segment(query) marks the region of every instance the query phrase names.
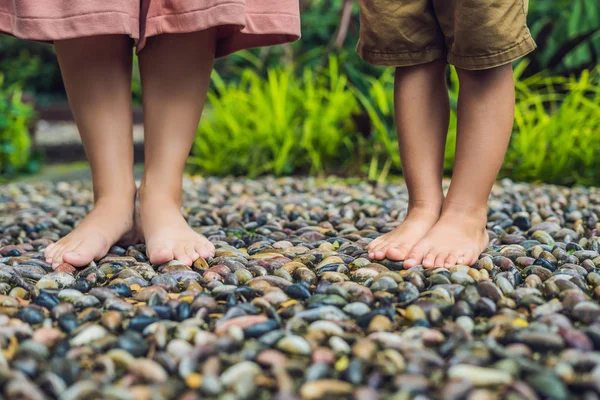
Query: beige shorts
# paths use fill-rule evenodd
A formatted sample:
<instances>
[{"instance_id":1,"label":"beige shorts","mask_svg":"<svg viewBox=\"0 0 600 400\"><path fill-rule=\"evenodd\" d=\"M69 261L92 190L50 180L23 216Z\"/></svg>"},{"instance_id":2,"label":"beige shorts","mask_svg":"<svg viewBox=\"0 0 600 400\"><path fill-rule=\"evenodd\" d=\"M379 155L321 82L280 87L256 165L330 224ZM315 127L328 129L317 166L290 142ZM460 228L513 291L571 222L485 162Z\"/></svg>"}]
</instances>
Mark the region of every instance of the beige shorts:
<instances>
[{"instance_id":1,"label":"beige shorts","mask_svg":"<svg viewBox=\"0 0 600 400\"><path fill-rule=\"evenodd\" d=\"M487 69L509 63L533 51L536 47L526 23L528 0L360 0L360 37L357 49L358 54L366 61L375 65L390 66L405 66L416 65L442 59L460 68L470 70Z\"/></svg>"},{"instance_id":2,"label":"beige shorts","mask_svg":"<svg viewBox=\"0 0 600 400\"><path fill-rule=\"evenodd\" d=\"M50 41L89 36L116 34L128 35L135 39L138 52L142 49L148 37L166 33L186 33L216 28L218 39L216 49L217 56L222 56L246 48L279 44L296 40L300 35L299 0L7 0L0 0L0 33L5 33L25 39L44 41Z\"/></svg>"}]
</instances>

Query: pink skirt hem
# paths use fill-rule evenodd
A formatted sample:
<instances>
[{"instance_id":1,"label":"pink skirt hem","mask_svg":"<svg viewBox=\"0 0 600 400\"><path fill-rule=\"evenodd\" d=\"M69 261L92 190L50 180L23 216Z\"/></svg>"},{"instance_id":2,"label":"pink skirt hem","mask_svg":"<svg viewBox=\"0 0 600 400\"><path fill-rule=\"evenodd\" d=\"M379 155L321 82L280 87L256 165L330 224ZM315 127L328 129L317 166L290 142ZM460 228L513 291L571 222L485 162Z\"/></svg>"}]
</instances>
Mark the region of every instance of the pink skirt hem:
<instances>
[{"instance_id":1,"label":"pink skirt hem","mask_svg":"<svg viewBox=\"0 0 600 400\"><path fill-rule=\"evenodd\" d=\"M209 8L178 13L136 18L126 12L109 11L51 18L20 16L0 10L0 32L24 39L47 42L82 37L115 34L127 35L135 40L138 52L144 48L147 38L161 34L186 33L217 28L216 56L221 57L243 49L281 44L297 40L300 36L300 15L293 10L289 13L281 12L257 12L247 10L245 3L232 1L213 5Z\"/></svg>"}]
</instances>

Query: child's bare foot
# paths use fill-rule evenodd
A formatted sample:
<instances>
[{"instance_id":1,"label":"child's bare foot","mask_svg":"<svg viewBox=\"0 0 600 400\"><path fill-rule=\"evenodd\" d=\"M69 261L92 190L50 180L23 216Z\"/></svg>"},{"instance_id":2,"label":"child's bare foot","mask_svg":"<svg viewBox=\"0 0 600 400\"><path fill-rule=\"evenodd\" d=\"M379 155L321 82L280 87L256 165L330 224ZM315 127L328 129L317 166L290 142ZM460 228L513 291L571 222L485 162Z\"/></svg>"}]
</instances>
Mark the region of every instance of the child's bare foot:
<instances>
[{"instance_id":1,"label":"child's bare foot","mask_svg":"<svg viewBox=\"0 0 600 400\"><path fill-rule=\"evenodd\" d=\"M423 239L414 246L404 264L405 268L410 268L421 263L426 268L443 267L448 268L457 264L472 265L477 259L480 253L487 247L489 240L485 227L487 218L485 208L479 209L450 203L445 205L445 208L440 218Z\"/></svg>"},{"instance_id":2,"label":"child's bare foot","mask_svg":"<svg viewBox=\"0 0 600 400\"><path fill-rule=\"evenodd\" d=\"M133 217L134 201L134 193L130 195L123 195L99 198L96 202L93 209L73 231L59 241L48 246L45 250L45 258L55 268L64 262L77 266L83 266L106 255L111 245L121 240L130 242L135 241L135 237Z\"/></svg>"},{"instance_id":3,"label":"child's bare foot","mask_svg":"<svg viewBox=\"0 0 600 400\"><path fill-rule=\"evenodd\" d=\"M215 250L214 245L203 236L195 232L187 223L181 213L180 201L160 191L145 190L140 187L139 196L139 217L142 233L146 243L146 252L152 264L161 264L176 259L190 266L198 257L206 258L214 256Z\"/></svg>"},{"instance_id":4,"label":"child's bare foot","mask_svg":"<svg viewBox=\"0 0 600 400\"><path fill-rule=\"evenodd\" d=\"M369 244L368 249L370 258L380 260L386 258L393 260L400 261L404 260L410 251L417 242L423 238L440 217L441 209L441 202L420 202L410 207L408 214L402 223L392 231L375 239Z\"/></svg>"}]
</instances>

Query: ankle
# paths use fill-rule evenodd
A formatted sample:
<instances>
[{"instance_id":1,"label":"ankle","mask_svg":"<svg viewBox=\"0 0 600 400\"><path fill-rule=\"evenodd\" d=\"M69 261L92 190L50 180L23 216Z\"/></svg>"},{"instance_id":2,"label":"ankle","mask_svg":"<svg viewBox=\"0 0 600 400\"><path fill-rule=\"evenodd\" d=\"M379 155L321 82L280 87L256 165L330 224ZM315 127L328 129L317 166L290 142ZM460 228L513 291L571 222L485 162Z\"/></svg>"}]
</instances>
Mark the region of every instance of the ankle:
<instances>
[{"instance_id":1,"label":"ankle","mask_svg":"<svg viewBox=\"0 0 600 400\"><path fill-rule=\"evenodd\" d=\"M441 214L443 202L443 197L438 200L409 200L408 211L410 213L421 213L430 214L438 216Z\"/></svg>"},{"instance_id":2,"label":"ankle","mask_svg":"<svg viewBox=\"0 0 600 400\"><path fill-rule=\"evenodd\" d=\"M154 185L149 185L143 181L138 190L138 195L141 203L148 202L148 201L155 202L159 202L166 205L171 204L175 205L179 208L182 203L182 194L181 190L172 189L168 189L160 186Z\"/></svg>"},{"instance_id":3,"label":"ankle","mask_svg":"<svg viewBox=\"0 0 600 400\"><path fill-rule=\"evenodd\" d=\"M443 205L442 214L444 216L448 216L466 218L475 220L480 221L487 221L487 204L483 205L471 204L449 200L446 200Z\"/></svg>"},{"instance_id":4,"label":"ankle","mask_svg":"<svg viewBox=\"0 0 600 400\"><path fill-rule=\"evenodd\" d=\"M108 207L115 209L133 209L135 205L135 189L129 191L121 191L99 195L94 199L95 206Z\"/></svg>"}]
</instances>

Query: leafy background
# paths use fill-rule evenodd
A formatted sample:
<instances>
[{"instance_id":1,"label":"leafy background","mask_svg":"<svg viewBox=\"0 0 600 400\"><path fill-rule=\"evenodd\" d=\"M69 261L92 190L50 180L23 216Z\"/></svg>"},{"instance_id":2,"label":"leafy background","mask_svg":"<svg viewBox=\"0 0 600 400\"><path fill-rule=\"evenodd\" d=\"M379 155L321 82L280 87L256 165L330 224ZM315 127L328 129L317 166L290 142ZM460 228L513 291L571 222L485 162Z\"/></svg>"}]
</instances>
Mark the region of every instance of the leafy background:
<instances>
[{"instance_id":1,"label":"leafy background","mask_svg":"<svg viewBox=\"0 0 600 400\"><path fill-rule=\"evenodd\" d=\"M355 0L301 0L303 39L293 44L240 52L228 58L217 61L206 108L189 161L190 172L215 175L312 174L362 175L376 182L401 173L393 120L393 70L368 66L353 52L358 36L358 6ZM600 184L600 95L598 59L600 52L600 3L596 0L545 0L530 2L528 22L539 49L522 61L515 63L517 99L514 133L501 175L517 180L540 181L564 184ZM27 99L34 99L37 106L65 100L64 91L52 47L0 35L0 70L4 74L0 89L0 173L33 169L28 132L33 112ZM452 112L444 172L452 172L456 123L456 102L459 88L455 72L450 68L448 76ZM136 65L132 90L134 103L140 105L141 89Z\"/></svg>"}]
</instances>

